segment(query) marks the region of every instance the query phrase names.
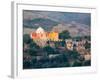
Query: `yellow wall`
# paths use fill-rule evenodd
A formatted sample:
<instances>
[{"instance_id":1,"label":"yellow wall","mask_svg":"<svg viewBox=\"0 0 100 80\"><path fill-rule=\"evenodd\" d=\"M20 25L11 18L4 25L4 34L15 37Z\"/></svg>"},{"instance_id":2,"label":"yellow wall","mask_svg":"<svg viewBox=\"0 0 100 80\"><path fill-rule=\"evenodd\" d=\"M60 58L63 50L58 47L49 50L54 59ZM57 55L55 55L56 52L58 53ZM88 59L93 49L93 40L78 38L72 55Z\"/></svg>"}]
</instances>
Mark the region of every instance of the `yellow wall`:
<instances>
[{"instance_id":1,"label":"yellow wall","mask_svg":"<svg viewBox=\"0 0 100 80\"><path fill-rule=\"evenodd\" d=\"M50 32L48 35L48 39L56 41L58 40L58 33L56 32Z\"/></svg>"}]
</instances>

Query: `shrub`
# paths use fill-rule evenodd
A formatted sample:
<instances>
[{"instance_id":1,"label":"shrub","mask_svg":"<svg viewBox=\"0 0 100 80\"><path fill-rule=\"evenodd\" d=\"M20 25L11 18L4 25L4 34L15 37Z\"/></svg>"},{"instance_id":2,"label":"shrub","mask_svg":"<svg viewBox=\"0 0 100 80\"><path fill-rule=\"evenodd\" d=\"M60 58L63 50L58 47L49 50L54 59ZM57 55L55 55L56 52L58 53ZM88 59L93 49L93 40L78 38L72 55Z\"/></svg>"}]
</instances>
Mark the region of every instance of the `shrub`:
<instances>
[{"instance_id":1,"label":"shrub","mask_svg":"<svg viewBox=\"0 0 100 80\"><path fill-rule=\"evenodd\" d=\"M24 61L23 64L23 69L27 69L32 68L32 62L28 61Z\"/></svg>"},{"instance_id":2,"label":"shrub","mask_svg":"<svg viewBox=\"0 0 100 80\"><path fill-rule=\"evenodd\" d=\"M29 34L24 34L23 37L23 42L27 44L29 44L31 42L31 38L30 38Z\"/></svg>"},{"instance_id":3,"label":"shrub","mask_svg":"<svg viewBox=\"0 0 100 80\"><path fill-rule=\"evenodd\" d=\"M49 46L47 46L43 48L44 52L46 51L48 54L49 55L50 54L54 54L55 52L53 48Z\"/></svg>"}]
</instances>

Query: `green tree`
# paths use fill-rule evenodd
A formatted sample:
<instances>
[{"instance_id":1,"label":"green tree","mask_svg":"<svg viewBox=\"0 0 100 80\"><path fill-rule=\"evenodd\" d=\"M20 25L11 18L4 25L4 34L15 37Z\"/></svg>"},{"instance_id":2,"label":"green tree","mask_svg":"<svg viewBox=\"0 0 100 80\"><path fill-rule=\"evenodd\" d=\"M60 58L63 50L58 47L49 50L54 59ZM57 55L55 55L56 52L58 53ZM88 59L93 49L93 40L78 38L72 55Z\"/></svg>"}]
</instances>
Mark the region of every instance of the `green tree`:
<instances>
[{"instance_id":1,"label":"green tree","mask_svg":"<svg viewBox=\"0 0 100 80\"><path fill-rule=\"evenodd\" d=\"M33 47L34 48L29 48L28 51L29 55L33 56L37 56L38 49L37 49Z\"/></svg>"},{"instance_id":2,"label":"green tree","mask_svg":"<svg viewBox=\"0 0 100 80\"><path fill-rule=\"evenodd\" d=\"M91 44L90 43L89 44L87 40L85 44L86 45L84 45L86 49L90 49L91 48Z\"/></svg>"},{"instance_id":3,"label":"green tree","mask_svg":"<svg viewBox=\"0 0 100 80\"><path fill-rule=\"evenodd\" d=\"M90 66L91 64L91 60L87 60L89 61L84 61L84 64L82 65L86 66Z\"/></svg>"},{"instance_id":4,"label":"green tree","mask_svg":"<svg viewBox=\"0 0 100 80\"><path fill-rule=\"evenodd\" d=\"M49 56L49 54L54 54L54 52L55 52L53 48L49 46L47 46L42 49L47 52Z\"/></svg>"},{"instance_id":5,"label":"green tree","mask_svg":"<svg viewBox=\"0 0 100 80\"><path fill-rule=\"evenodd\" d=\"M24 34L23 37L23 42L27 44L29 44L31 42L31 38L30 38L29 34Z\"/></svg>"},{"instance_id":6,"label":"green tree","mask_svg":"<svg viewBox=\"0 0 100 80\"><path fill-rule=\"evenodd\" d=\"M70 50L66 53L69 53L67 55L72 58L75 59L77 59L79 55L79 54L76 50L70 51Z\"/></svg>"},{"instance_id":7,"label":"green tree","mask_svg":"<svg viewBox=\"0 0 100 80\"><path fill-rule=\"evenodd\" d=\"M23 69L27 69L32 68L32 62L28 61L23 61Z\"/></svg>"},{"instance_id":8,"label":"green tree","mask_svg":"<svg viewBox=\"0 0 100 80\"><path fill-rule=\"evenodd\" d=\"M68 30L66 30L62 31L59 35L59 38L64 40L70 38L71 38L70 34Z\"/></svg>"},{"instance_id":9,"label":"green tree","mask_svg":"<svg viewBox=\"0 0 100 80\"><path fill-rule=\"evenodd\" d=\"M34 47L38 49L41 48L32 40L29 45L31 49L32 48Z\"/></svg>"},{"instance_id":10,"label":"green tree","mask_svg":"<svg viewBox=\"0 0 100 80\"><path fill-rule=\"evenodd\" d=\"M81 41L82 39L82 37L81 36L77 36L73 38L77 41Z\"/></svg>"},{"instance_id":11,"label":"green tree","mask_svg":"<svg viewBox=\"0 0 100 80\"><path fill-rule=\"evenodd\" d=\"M75 61L72 66L75 67L82 66L82 63L77 61Z\"/></svg>"},{"instance_id":12,"label":"green tree","mask_svg":"<svg viewBox=\"0 0 100 80\"><path fill-rule=\"evenodd\" d=\"M84 36L84 39L86 39L90 41L91 40L91 36Z\"/></svg>"}]
</instances>

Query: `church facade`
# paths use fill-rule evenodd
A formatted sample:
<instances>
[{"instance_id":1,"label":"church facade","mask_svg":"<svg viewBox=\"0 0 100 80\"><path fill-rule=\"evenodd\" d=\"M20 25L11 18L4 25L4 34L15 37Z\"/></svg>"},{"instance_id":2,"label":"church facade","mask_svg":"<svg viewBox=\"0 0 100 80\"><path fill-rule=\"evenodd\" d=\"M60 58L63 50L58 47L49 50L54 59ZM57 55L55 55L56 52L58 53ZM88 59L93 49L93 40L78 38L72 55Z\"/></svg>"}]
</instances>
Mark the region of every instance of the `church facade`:
<instances>
[{"instance_id":1,"label":"church facade","mask_svg":"<svg viewBox=\"0 0 100 80\"><path fill-rule=\"evenodd\" d=\"M58 32L50 31L52 32L46 32L43 28L39 27L36 31L31 33L30 35L31 39L36 40L41 40L48 41L46 40L58 41L59 37L59 36Z\"/></svg>"}]
</instances>

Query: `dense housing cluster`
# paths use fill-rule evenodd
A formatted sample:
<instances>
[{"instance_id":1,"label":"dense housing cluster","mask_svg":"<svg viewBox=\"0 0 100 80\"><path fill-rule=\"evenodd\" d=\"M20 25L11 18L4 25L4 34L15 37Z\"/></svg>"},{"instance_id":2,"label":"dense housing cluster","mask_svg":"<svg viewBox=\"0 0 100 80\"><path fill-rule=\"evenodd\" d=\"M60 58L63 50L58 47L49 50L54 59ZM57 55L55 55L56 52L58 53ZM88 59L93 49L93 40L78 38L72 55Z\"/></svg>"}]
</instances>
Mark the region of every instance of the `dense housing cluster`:
<instances>
[{"instance_id":1,"label":"dense housing cluster","mask_svg":"<svg viewBox=\"0 0 100 80\"><path fill-rule=\"evenodd\" d=\"M70 37L68 32L67 31L68 35L64 35L66 31L65 30L64 34L60 33L53 31L55 32L44 32L46 31L42 28L40 27L34 32L30 33L30 35L24 35L24 38L23 43L24 41L23 48L24 55L23 58L23 67L24 69L31 68L46 68L63 67L67 67L84 66L90 66L91 64L91 44L90 37L84 36L86 37L80 37L76 38L76 37L74 38Z\"/></svg>"}]
</instances>

